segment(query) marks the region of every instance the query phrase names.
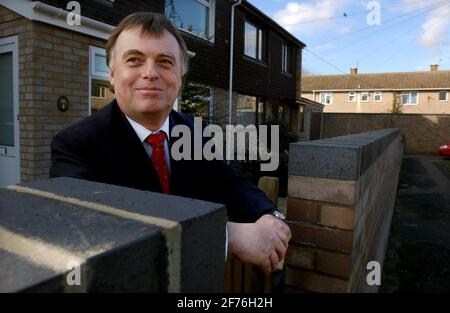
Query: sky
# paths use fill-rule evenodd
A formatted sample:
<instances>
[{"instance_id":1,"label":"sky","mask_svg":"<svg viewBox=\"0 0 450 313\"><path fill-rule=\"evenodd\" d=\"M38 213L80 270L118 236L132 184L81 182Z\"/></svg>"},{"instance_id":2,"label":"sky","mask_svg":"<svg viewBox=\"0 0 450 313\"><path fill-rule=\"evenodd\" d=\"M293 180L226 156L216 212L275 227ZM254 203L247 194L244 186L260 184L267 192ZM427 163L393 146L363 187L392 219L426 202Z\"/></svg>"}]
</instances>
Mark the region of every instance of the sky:
<instances>
[{"instance_id":1,"label":"sky","mask_svg":"<svg viewBox=\"0 0 450 313\"><path fill-rule=\"evenodd\" d=\"M303 51L303 71L312 74L348 74L350 67L358 67L358 73L393 72L428 71L430 64L439 64L440 69L450 69L450 0L386 0L374 1L352 0L247 0L308 46Z\"/></svg>"}]
</instances>

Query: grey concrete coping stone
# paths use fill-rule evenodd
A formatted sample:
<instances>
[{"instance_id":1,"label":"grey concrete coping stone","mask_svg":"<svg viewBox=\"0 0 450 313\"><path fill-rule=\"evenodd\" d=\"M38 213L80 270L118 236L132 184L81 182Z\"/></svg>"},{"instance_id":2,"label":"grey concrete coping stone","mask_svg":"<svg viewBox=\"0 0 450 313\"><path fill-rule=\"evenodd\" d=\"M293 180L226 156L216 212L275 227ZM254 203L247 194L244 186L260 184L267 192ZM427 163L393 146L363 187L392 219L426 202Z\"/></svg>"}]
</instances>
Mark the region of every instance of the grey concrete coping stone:
<instances>
[{"instance_id":1,"label":"grey concrete coping stone","mask_svg":"<svg viewBox=\"0 0 450 313\"><path fill-rule=\"evenodd\" d=\"M43 292L218 292L223 291L223 280L226 212L224 205L210 202L132 189L71 178L55 178L27 183L0 189L0 292L18 292L22 291ZM67 283L69 275L73 278L74 272L68 263L72 261L81 264L79 271L82 285L71 285Z\"/></svg>"},{"instance_id":2,"label":"grey concrete coping stone","mask_svg":"<svg viewBox=\"0 0 450 313\"><path fill-rule=\"evenodd\" d=\"M290 146L288 171L289 175L356 181L377 158L383 153L393 140L400 135L400 129L383 129L364 133L329 138L307 142L292 143Z\"/></svg>"}]
</instances>

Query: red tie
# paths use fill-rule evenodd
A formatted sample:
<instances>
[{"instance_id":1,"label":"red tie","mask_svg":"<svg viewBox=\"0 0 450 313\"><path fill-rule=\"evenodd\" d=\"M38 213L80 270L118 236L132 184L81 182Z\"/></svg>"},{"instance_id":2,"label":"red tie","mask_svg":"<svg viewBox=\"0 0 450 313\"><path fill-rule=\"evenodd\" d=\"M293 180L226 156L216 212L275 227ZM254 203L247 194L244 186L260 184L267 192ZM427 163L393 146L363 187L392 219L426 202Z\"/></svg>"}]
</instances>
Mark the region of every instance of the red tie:
<instances>
[{"instance_id":1,"label":"red tie","mask_svg":"<svg viewBox=\"0 0 450 313\"><path fill-rule=\"evenodd\" d=\"M166 137L165 133L163 131L159 131L151 135L146 138L146 142L151 145L152 149L151 159L156 171L159 178L160 184L164 194L170 194L170 185L169 174L167 164L165 159L164 144Z\"/></svg>"}]
</instances>

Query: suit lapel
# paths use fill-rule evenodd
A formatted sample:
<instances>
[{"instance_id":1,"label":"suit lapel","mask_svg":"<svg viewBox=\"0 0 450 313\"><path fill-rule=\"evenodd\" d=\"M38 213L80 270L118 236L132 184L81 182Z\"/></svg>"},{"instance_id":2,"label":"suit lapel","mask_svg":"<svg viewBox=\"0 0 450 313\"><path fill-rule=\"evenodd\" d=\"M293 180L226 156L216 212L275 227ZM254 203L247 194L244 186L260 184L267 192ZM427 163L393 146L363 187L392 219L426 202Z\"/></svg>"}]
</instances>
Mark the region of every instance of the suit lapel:
<instances>
[{"instance_id":1,"label":"suit lapel","mask_svg":"<svg viewBox=\"0 0 450 313\"><path fill-rule=\"evenodd\" d=\"M128 180L128 184L136 188L158 192L162 191L157 174L152 163L145 150L134 130L116 103L114 103L113 110L114 140L117 140L117 152L115 159L119 161L118 168L123 169L121 175L124 180Z\"/></svg>"}]
</instances>

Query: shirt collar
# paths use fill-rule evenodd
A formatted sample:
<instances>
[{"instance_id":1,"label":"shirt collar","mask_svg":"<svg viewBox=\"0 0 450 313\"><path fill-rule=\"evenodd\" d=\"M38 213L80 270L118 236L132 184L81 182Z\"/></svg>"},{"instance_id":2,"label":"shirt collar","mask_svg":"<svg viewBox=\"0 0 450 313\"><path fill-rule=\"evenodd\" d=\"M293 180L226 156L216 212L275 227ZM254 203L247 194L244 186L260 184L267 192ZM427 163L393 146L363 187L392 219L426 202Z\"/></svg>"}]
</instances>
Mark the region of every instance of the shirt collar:
<instances>
[{"instance_id":1,"label":"shirt collar","mask_svg":"<svg viewBox=\"0 0 450 313\"><path fill-rule=\"evenodd\" d=\"M147 137L152 134L158 132L156 131L161 131L165 132L167 140L169 137L169 116L167 116L164 122L161 127L157 130L155 131L151 131L146 128L133 120L126 115L125 116L131 125L141 142L144 142Z\"/></svg>"}]
</instances>

